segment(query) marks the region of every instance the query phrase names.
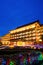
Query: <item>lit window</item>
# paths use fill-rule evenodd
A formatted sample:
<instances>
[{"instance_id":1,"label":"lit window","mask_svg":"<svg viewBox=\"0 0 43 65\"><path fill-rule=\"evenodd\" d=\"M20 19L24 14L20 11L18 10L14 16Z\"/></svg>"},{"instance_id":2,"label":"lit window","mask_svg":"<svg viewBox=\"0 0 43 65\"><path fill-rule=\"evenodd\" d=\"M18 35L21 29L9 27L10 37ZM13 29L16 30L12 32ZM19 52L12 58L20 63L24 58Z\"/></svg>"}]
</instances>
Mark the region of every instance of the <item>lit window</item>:
<instances>
[{"instance_id":1,"label":"lit window","mask_svg":"<svg viewBox=\"0 0 43 65\"><path fill-rule=\"evenodd\" d=\"M25 35L25 37L28 37L30 35Z\"/></svg>"},{"instance_id":2,"label":"lit window","mask_svg":"<svg viewBox=\"0 0 43 65\"><path fill-rule=\"evenodd\" d=\"M14 37L15 39L17 38L15 37Z\"/></svg>"},{"instance_id":3,"label":"lit window","mask_svg":"<svg viewBox=\"0 0 43 65\"><path fill-rule=\"evenodd\" d=\"M27 36L28 35L24 36L27 37Z\"/></svg>"},{"instance_id":4,"label":"lit window","mask_svg":"<svg viewBox=\"0 0 43 65\"><path fill-rule=\"evenodd\" d=\"M19 38L21 38L20 36Z\"/></svg>"},{"instance_id":5,"label":"lit window","mask_svg":"<svg viewBox=\"0 0 43 65\"><path fill-rule=\"evenodd\" d=\"M17 36L16 38L18 38Z\"/></svg>"},{"instance_id":6,"label":"lit window","mask_svg":"<svg viewBox=\"0 0 43 65\"><path fill-rule=\"evenodd\" d=\"M19 36L21 34L16 35Z\"/></svg>"},{"instance_id":7,"label":"lit window","mask_svg":"<svg viewBox=\"0 0 43 65\"><path fill-rule=\"evenodd\" d=\"M25 28L22 29L25 30Z\"/></svg>"},{"instance_id":8,"label":"lit window","mask_svg":"<svg viewBox=\"0 0 43 65\"><path fill-rule=\"evenodd\" d=\"M14 36L16 36L15 34Z\"/></svg>"},{"instance_id":9,"label":"lit window","mask_svg":"<svg viewBox=\"0 0 43 65\"><path fill-rule=\"evenodd\" d=\"M21 36L24 37L26 36Z\"/></svg>"},{"instance_id":10,"label":"lit window","mask_svg":"<svg viewBox=\"0 0 43 65\"><path fill-rule=\"evenodd\" d=\"M34 28L36 26L34 25L31 27Z\"/></svg>"},{"instance_id":11,"label":"lit window","mask_svg":"<svg viewBox=\"0 0 43 65\"><path fill-rule=\"evenodd\" d=\"M29 39L31 39L30 37Z\"/></svg>"},{"instance_id":12,"label":"lit window","mask_svg":"<svg viewBox=\"0 0 43 65\"><path fill-rule=\"evenodd\" d=\"M31 36L31 35L32 34L28 35Z\"/></svg>"},{"instance_id":13,"label":"lit window","mask_svg":"<svg viewBox=\"0 0 43 65\"><path fill-rule=\"evenodd\" d=\"M14 35L13 36L14 38Z\"/></svg>"},{"instance_id":14,"label":"lit window","mask_svg":"<svg viewBox=\"0 0 43 65\"><path fill-rule=\"evenodd\" d=\"M40 30L37 30L37 32L40 32Z\"/></svg>"},{"instance_id":15,"label":"lit window","mask_svg":"<svg viewBox=\"0 0 43 65\"><path fill-rule=\"evenodd\" d=\"M22 38L22 36L19 37Z\"/></svg>"},{"instance_id":16,"label":"lit window","mask_svg":"<svg viewBox=\"0 0 43 65\"><path fill-rule=\"evenodd\" d=\"M32 32L36 32L34 31L36 30L32 31Z\"/></svg>"},{"instance_id":17,"label":"lit window","mask_svg":"<svg viewBox=\"0 0 43 65\"><path fill-rule=\"evenodd\" d=\"M31 33L31 31L27 32L30 33Z\"/></svg>"},{"instance_id":18,"label":"lit window","mask_svg":"<svg viewBox=\"0 0 43 65\"><path fill-rule=\"evenodd\" d=\"M22 35L22 33L18 34L21 35Z\"/></svg>"},{"instance_id":19,"label":"lit window","mask_svg":"<svg viewBox=\"0 0 43 65\"><path fill-rule=\"evenodd\" d=\"M28 27L25 29L30 29Z\"/></svg>"},{"instance_id":20,"label":"lit window","mask_svg":"<svg viewBox=\"0 0 43 65\"><path fill-rule=\"evenodd\" d=\"M43 32L42 33L43 35Z\"/></svg>"},{"instance_id":21,"label":"lit window","mask_svg":"<svg viewBox=\"0 0 43 65\"><path fill-rule=\"evenodd\" d=\"M40 39L40 35L39 37L36 38L39 39Z\"/></svg>"},{"instance_id":22,"label":"lit window","mask_svg":"<svg viewBox=\"0 0 43 65\"><path fill-rule=\"evenodd\" d=\"M32 38L35 39L35 37Z\"/></svg>"},{"instance_id":23,"label":"lit window","mask_svg":"<svg viewBox=\"0 0 43 65\"><path fill-rule=\"evenodd\" d=\"M15 41L14 43L16 43Z\"/></svg>"},{"instance_id":24,"label":"lit window","mask_svg":"<svg viewBox=\"0 0 43 65\"><path fill-rule=\"evenodd\" d=\"M34 36L36 34L31 34Z\"/></svg>"},{"instance_id":25,"label":"lit window","mask_svg":"<svg viewBox=\"0 0 43 65\"><path fill-rule=\"evenodd\" d=\"M26 40L29 40L27 37Z\"/></svg>"},{"instance_id":26,"label":"lit window","mask_svg":"<svg viewBox=\"0 0 43 65\"><path fill-rule=\"evenodd\" d=\"M26 33L21 33L24 34Z\"/></svg>"},{"instance_id":27,"label":"lit window","mask_svg":"<svg viewBox=\"0 0 43 65\"><path fill-rule=\"evenodd\" d=\"M28 32L25 33L28 34Z\"/></svg>"},{"instance_id":28,"label":"lit window","mask_svg":"<svg viewBox=\"0 0 43 65\"><path fill-rule=\"evenodd\" d=\"M42 40L43 39L38 40L41 42Z\"/></svg>"},{"instance_id":29,"label":"lit window","mask_svg":"<svg viewBox=\"0 0 43 65\"><path fill-rule=\"evenodd\" d=\"M37 34L40 35L40 33Z\"/></svg>"}]
</instances>

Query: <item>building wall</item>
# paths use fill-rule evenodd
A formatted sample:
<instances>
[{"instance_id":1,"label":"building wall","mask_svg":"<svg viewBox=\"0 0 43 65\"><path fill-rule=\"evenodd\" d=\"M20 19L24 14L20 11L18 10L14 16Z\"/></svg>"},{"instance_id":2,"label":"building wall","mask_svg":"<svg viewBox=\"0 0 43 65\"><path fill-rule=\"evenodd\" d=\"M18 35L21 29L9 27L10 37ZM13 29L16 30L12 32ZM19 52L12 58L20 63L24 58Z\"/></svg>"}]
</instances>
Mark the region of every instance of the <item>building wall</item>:
<instances>
[{"instance_id":1,"label":"building wall","mask_svg":"<svg viewBox=\"0 0 43 65\"><path fill-rule=\"evenodd\" d=\"M35 23L34 23L30 25L19 28L11 31L10 33L11 35L10 36L10 40L14 42L17 42L17 44L17 46L19 41L20 43L20 40L23 44L25 41L25 45L28 44L39 43L41 39L41 33L40 26L38 22L37 22Z\"/></svg>"},{"instance_id":2,"label":"building wall","mask_svg":"<svg viewBox=\"0 0 43 65\"><path fill-rule=\"evenodd\" d=\"M4 45L8 45L10 42L10 34L9 33L7 34L6 35L2 37L2 44Z\"/></svg>"},{"instance_id":3,"label":"building wall","mask_svg":"<svg viewBox=\"0 0 43 65\"><path fill-rule=\"evenodd\" d=\"M9 33L2 37L2 44L5 45L9 45L9 47L18 46L27 46L31 44L35 44L36 42L36 44L42 42L41 36L43 35L43 26L39 26L41 25L37 22L34 23L29 25L23 26L14 30L10 31Z\"/></svg>"}]
</instances>

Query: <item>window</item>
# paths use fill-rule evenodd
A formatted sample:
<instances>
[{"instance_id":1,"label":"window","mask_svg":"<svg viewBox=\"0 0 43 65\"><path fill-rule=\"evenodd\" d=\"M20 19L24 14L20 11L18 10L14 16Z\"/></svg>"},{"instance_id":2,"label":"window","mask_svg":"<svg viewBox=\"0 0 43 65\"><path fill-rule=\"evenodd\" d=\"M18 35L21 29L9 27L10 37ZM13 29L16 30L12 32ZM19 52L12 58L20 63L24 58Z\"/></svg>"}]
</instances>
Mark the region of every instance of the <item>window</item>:
<instances>
[{"instance_id":1,"label":"window","mask_svg":"<svg viewBox=\"0 0 43 65\"><path fill-rule=\"evenodd\" d=\"M15 37L14 37L15 39L17 38Z\"/></svg>"},{"instance_id":2,"label":"window","mask_svg":"<svg viewBox=\"0 0 43 65\"><path fill-rule=\"evenodd\" d=\"M17 34L13 35L16 36L16 35Z\"/></svg>"},{"instance_id":3,"label":"window","mask_svg":"<svg viewBox=\"0 0 43 65\"><path fill-rule=\"evenodd\" d=\"M25 35L26 33L27 32L23 32L22 35Z\"/></svg>"},{"instance_id":4,"label":"window","mask_svg":"<svg viewBox=\"0 0 43 65\"><path fill-rule=\"evenodd\" d=\"M29 38L26 38L26 40L29 40Z\"/></svg>"},{"instance_id":5,"label":"window","mask_svg":"<svg viewBox=\"0 0 43 65\"><path fill-rule=\"evenodd\" d=\"M32 34L32 36L35 36L37 34Z\"/></svg>"},{"instance_id":6,"label":"window","mask_svg":"<svg viewBox=\"0 0 43 65\"><path fill-rule=\"evenodd\" d=\"M30 33L31 33L31 31L27 32Z\"/></svg>"},{"instance_id":7,"label":"window","mask_svg":"<svg viewBox=\"0 0 43 65\"><path fill-rule=\"evenodd\" d=\"M31 36L31 35L32 34L28 35Z\"/></svg>"},{"instance_id":8,"label":"window","mask_svg":"<svg viewBox=\"0 0 43 65\"><path fill-rule=\"evenodd\" d=\"M40 30L37 30L37 32L40 32Z\"/></svg>"},{"instance_id":9,"label":"window","mask_svg":"<svg viewBox=\"0 0 43 65\"><path fill-rule=\"evenodd\" d=\"M32 37L32 39L35 39L37 37Z\"/></svg>"},{"instance_id":10,"label":"window","mask_svg":"<svg viewBox=\"0 0 43 65\"><path fill-rule=\"evenodd\" d=\"M32 33L35 33L35 30L33 30Z\"/></svg>"},{"instance_id":11,"label":"window","mask_svg":"<svg viewBox=\"0 0 43 65\"><path fill-rule=\"evenodd\" d=\"M26 32L27 35L29 32Z\"/></svg>"}]
</instances>

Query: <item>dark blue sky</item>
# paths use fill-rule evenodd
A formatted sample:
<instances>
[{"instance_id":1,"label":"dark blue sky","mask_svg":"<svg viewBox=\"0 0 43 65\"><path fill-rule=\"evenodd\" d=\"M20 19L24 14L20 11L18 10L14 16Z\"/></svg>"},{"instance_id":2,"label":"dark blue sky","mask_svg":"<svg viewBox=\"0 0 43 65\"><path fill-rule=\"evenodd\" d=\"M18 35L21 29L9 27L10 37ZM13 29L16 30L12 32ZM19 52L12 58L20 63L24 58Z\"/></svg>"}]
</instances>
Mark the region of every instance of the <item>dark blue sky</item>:
<instances>
[{"instance_id":1,"label":"dark blue sky","mask_svg":"<svg viewBox=\"0 0 43 65\"><path fill-rule=\"evenodd\" d=\"M43 24L43 0L0 0L0 36L2 36L7 33L9 33L7 32L18 27L19 26L29 23L31 23L31 22L36 20L39 19L41 24Z\"/></svg>"}]
</instances>

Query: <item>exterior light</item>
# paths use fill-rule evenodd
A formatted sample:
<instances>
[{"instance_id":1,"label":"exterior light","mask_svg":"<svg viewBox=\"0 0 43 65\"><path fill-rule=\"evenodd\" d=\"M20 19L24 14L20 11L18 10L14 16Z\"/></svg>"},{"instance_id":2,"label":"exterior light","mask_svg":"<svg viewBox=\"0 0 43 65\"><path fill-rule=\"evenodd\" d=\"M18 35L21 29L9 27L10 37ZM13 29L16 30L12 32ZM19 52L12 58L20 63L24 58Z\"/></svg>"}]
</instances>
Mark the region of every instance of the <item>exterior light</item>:
<instances>
[{"instance_id":1,"label":"exterior light","mask_svg":"<svg viewBox=\"0 0 43 65\"><path fill-rule=\"evenodd\" d=\"M17 46L22 46L23 42L22 41L18 41L17 44Z\"/></svg>"},{"instance_id":2,"label":"exterior light","mask_svg":"<svg viewBox=\"0 0 43 65\"><path fill-rule=\"evenodd\" d=\"M41 41L42 41L42 39L38 40Z\"/></svg>"}]
</instances>

